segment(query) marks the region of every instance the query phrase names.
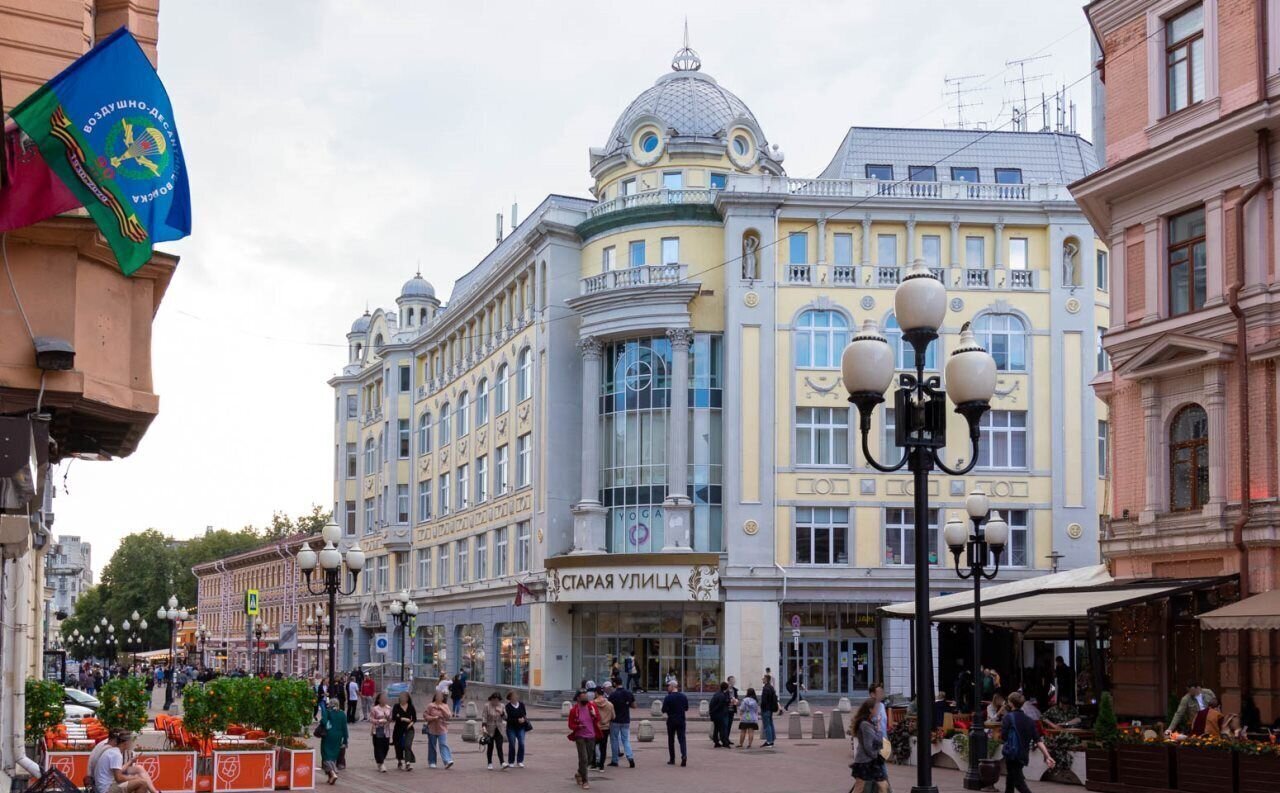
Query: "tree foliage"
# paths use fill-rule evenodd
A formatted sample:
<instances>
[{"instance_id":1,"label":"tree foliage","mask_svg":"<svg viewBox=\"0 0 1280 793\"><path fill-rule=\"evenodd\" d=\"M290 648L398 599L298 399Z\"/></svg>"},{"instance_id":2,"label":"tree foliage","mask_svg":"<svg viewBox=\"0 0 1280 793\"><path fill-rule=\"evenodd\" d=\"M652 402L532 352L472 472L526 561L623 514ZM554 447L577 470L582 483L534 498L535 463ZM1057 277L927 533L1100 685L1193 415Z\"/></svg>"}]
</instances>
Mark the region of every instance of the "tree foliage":
<instances>
[{"instance_id":1,"label":"tree foliage","mask_svg":"<svg viewBox=\"0 0 1280 793\"><path fill-rule=\"evenodd\" d=\"M64 687L56 682L28 677L25 684L25 739L27 744L34 744L45 737L46 732L53 729L64 720Z\"/></svg>"},{"instance_id":2,"label":"tree foliage","mask_svg":"<svg viewBox=\"0 0 1280 793\"><path fill-rule=\"evenodd\" d=\"M147 721L147 708L150 699L143 678L139 676L123 676L114 678L104 683L99 692L101 706L97 713L102 726L113 732L120 730L135 732L141 730Z\"/></svg>"},{"instance_id":3,"label":"tree foliage","mask_svg":"<svg viewBox=\"0 0 1280 793\"><path fill-rule=\"evenodd\" d=\"M1112 748L1119 740L1119 730L1111 692L1103 692L1100 698L1098 712L1094 724L1094 734L1096 742L1104 748Z\"/></svg>"}]
</instances>

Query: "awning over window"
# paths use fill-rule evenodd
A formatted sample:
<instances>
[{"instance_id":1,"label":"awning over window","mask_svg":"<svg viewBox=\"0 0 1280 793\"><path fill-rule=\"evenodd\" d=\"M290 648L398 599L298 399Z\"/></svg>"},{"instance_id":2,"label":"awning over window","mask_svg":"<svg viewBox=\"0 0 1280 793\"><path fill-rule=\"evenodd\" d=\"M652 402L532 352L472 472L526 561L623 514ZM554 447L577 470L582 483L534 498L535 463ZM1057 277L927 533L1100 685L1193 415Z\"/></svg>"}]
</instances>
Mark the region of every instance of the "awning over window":
<instances>
[{"instance_id":1,"label":"awning over window","mask_svg":"<svg viewBox=\"0 0 1280 793\"><path fill-rule=\"evenodd\" d=\"M1271 630L1280 629L1280 590L1273 590L1259 594L1200 615L1201 626L1206 629L1215 630Z\"/></svg>"}]
</instances>

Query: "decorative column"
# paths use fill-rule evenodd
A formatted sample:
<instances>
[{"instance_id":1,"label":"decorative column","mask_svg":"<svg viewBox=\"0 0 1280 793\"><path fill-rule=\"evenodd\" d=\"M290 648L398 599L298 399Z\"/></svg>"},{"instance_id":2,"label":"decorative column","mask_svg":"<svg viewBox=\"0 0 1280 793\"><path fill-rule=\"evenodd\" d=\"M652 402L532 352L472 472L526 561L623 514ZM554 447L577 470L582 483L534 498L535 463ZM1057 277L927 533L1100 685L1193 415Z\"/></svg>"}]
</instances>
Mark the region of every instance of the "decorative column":
<instances>
[{"instance_id":1,"label":"decorative column","mask_svg":"<svg viewBox=\"0 0 1280 793\"><path fill-rule=\"evenodd\" d=\"M1219 365L1204 367L1204 380L1205 408L1208 422L1209 498L1204 508L1204 515L1221 515L1226 506L1228 483L1227 436L1227 413L1225 405L1226 387L1226 367Z\"/></svg>"},{"instance_id":2,"label":"decorative column","mask_svg":"<svg viewBox=\"0 0 1280 793\"><path fill-rule=\"evenodd\" d=\"M962 266L960 258L959 237L960 224L958 215L954 215L950 227L949 247L950 249L950 266L954 268L958 268Z\"/></svg>"},{"instance_id":3,"label":"decorative column","mask_svg":"<svg viewBox=\"0 0 1280 793\"><path fill-rule=\"evenodd\" d=\"M905 262L909 267L916 257L915 248L916 214L909 214L906 224L906 255Z\"/></svg>"},{"instance_id":4,"label":"decorative column","mask_svg":"<svg viewBox=\"0 0 1280 793\"><path fill-rule=\"evenodd\" d=\"M686 551L691 549L692 505L687 495L688 440L688 387L689 349L693 339L693 331L684 327L666 331L672 347L671 401L668 429L668 494L663 506L665 517L664 551Z\"/></svg>"},{"instance_id":5,"label":"decorative column","mask_svg":"<svg viewBox=\"0 0 1280 793\"><path fill-rule=\"evenodd\" d=\"M995 247L993 261L995 268L999 269L1005 267L1004 256L1003 236L1004 226L1004 218L1000 217L994 225L994 243Z\"/></svg>"},{"instance_id":6,"label":"decorative column","mask_svg":"<svg viewBox=\"0 0 1280 793\"><path fill-rule=\"evenodd\" d=\"M872 223L870 214L866 214L862 220L862 266L870 266L872 263L871 238L871 227Z\"/></svg>"},{"instance_id":7,"label":"decorative column","mask_svg":"<svg viewBox=\"0 0 1280 793\"><path fill-rule=\"evenodd\" d=\"M582 392L582 447L581 470L581 499L572 509L574 520L574 538L572 554L590 554L606 552L605 516L607 511L599 501L600 446L599 390L601 378L602 344L597 337L585 337L577 343L583 359Z\"/></svg>"},{"instance_id":8,"label":"decorative column","mask_svg":"<svg viewBox=\"0 0 1280 793\"><path fill-rule=\"evenodd\" d=\"M1141 401L1143 412L1146 443L1146 454L1145 503L1138 522L1149 523L1153 521L1163 502L1160 490L1163 479L1161 472L1166 468L1166 462L1163 458L1162 430L1160 416L1160 401L1155 380L1148 378L1141 381Z\"/></svg>"}]
</instances>

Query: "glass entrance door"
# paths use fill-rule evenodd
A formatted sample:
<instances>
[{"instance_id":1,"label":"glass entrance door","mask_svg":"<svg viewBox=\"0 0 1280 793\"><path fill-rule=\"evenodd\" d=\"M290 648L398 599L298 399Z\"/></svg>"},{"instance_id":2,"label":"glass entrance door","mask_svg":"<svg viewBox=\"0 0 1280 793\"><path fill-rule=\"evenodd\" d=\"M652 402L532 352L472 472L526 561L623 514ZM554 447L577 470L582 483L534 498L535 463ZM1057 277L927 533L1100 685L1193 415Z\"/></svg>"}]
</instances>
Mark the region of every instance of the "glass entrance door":
<instances>
[{"instance_id":1,"label":"glass entrance door","mask_svg":"<svg viewBox=\"0 0 1280 793\"><path fill-rule=\"evenodd\" d=\"M849 694L866 694L873 677L871 642L867 640L852 639L838 641L838 654L840 693Z\"/></svg>"},{"instance_id":2,"label":"glass entrance door","mask_svg":"<svg viewBox=\"0 0 1280 793\"><path fill-rule=\"evenodd\" d=\"M827 640L801 640L798 646L791 642L786 643L785 650L787 677L798 671L802 676L801 681L809 692L825 692L829 683L827 676L828 665L827 660Z\"/></svg>"}]
</instances>

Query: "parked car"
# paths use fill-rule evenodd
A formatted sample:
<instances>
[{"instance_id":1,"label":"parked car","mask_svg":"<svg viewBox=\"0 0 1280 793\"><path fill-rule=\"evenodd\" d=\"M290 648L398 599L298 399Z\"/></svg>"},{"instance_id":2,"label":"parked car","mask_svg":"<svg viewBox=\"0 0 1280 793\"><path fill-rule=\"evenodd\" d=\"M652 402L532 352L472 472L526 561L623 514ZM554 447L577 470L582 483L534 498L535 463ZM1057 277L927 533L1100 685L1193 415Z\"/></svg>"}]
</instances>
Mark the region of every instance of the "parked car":
<instances>
[{"instance_id":1,"label":"parked car","mask_svg":"<svg viewBox=\"0 0 1280 793\"><path fill-rule=\"evenodd\" d=\"M64 720L72 722L78 722L87 717L95 715L96 711L80 705L67 703L69 704L64 704Z\"/></svg>"},{"instance_id":2,"label":"parked car","mask_svg":"<svg viewBox=\"0 0 1280 793\"><path fill-rule=\"evenodd\" d=\"M64 689L65 694L64 699L64 704L78 706L92 711L96 711L101 707L101 703L99 699L78 689L68 687Z\"/></svg>"}]
</instances>

